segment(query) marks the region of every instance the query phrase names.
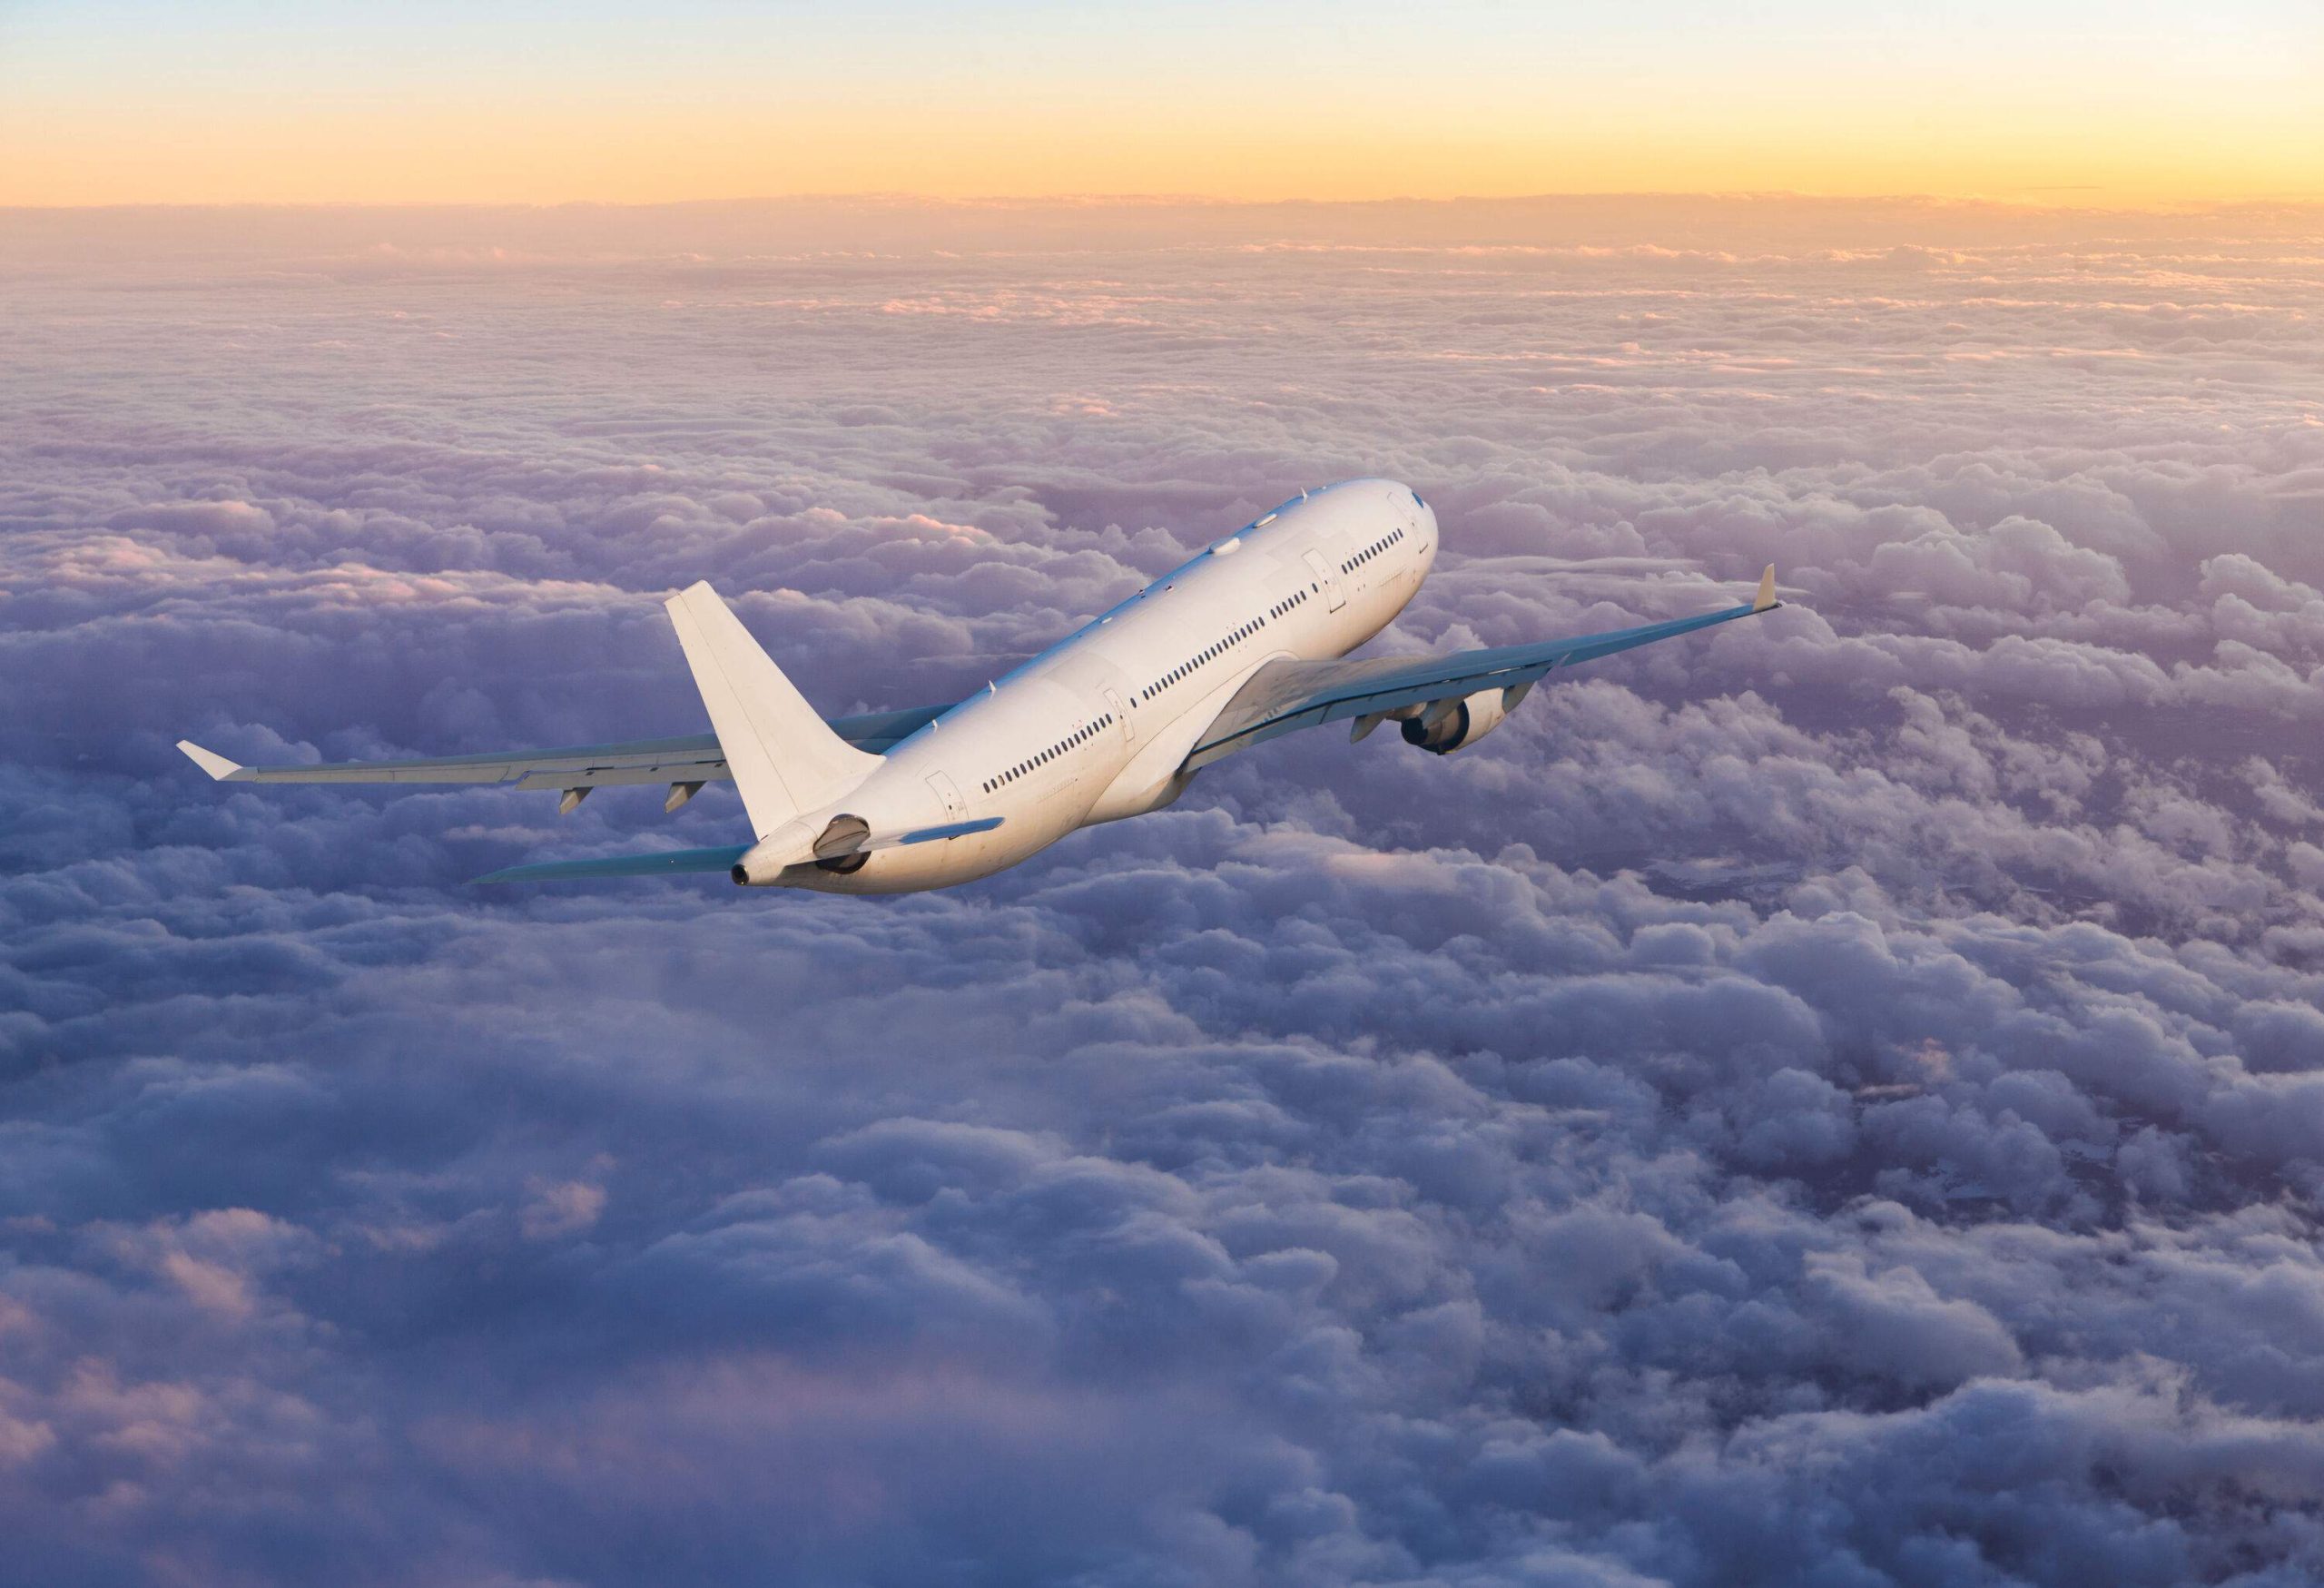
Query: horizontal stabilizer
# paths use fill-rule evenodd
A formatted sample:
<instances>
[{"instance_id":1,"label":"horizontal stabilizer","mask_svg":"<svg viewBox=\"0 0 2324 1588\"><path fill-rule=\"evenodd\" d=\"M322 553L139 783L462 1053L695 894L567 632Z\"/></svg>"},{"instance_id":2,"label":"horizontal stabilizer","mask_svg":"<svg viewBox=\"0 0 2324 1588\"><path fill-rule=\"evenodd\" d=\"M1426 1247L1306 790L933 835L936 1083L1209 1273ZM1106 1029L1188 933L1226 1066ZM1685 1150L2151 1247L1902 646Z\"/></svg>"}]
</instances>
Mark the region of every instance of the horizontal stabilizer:
<instances>
[{"instance_id":1,"label":"horizontal stabilizer","mask_svg":"<svg viewBox=\"0 0 2324 1588\"><path fill-rule=\"evenodd\" d=\"M472 879L477 883L554 881L730 872L754 845L742 844L534 863L507 868ZM833 846L823 858L840 858L864 850L875 850L942 841L992 830L1003 824L1000 817L990 817L882 835L850 832L846 843ZM800 863L818 857L812 852L800 855Z\"/></svg>"},{"instance_id":2,"label":"horizontal stabilizer","mask_svg":"<svg viewBox=\"0 0 2324 1588\"><path fill-rule=\"evenodd\" d=\"M888 847L891 843L896 845L908 845L941 841L992 830L1001 826L1004 819L994 816L973 820L964 821L904 833L891 840L875 840L866 844L868 848Z\"/></svg>"},{"instance_id":3,"label":"horizontal stabilizer","mask_svg":"<svg viewBox=\"0 0 2324 1588\"><path fill-rule=\"evenodd\" d=\"M728 872L751 845L707 847L528 864L502 869L472 880L478 883L532 882Z\"/></svg>"}]
</instances>

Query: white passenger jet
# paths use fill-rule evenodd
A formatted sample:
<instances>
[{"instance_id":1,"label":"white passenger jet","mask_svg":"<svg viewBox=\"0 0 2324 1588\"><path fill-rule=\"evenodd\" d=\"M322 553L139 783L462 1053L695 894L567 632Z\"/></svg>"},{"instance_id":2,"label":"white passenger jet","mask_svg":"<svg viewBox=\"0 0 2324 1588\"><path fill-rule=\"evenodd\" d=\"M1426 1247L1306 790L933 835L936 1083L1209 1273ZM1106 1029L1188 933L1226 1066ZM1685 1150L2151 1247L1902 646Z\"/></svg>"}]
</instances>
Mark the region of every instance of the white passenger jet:
<instances>
[{"instance_id":1,"label":"white passenger jet","mask_svg":"<svg viewBox=\"0 0 2324 1588\"><path fill-rule=\"evenodd\" d=\"M486 784L561 791L563 813L605 784L666 784L673 812L710 782L734 782L756 838L747 844L520 865L477 880L503 883L723 871L739 884L866 894L935 889L985 876L1022 861L1078 829L1168 806L1205 764L1294 730L1351 718L1354 740L1393 719L1406 743L1442 755L1477 743L1551 671L1776 607L1772 565L1748 605L1600 635L1423 657L1341 658L1384 629L1414 596L1439 548L1436 516L1413 490L1390 480L1357 479L1308 493L1258 518L980 691L956 704L824 720L797 691L707 583L697 583L665 603L714 733L656 740L422 760L252 768L182 740L178 747L218 781Z\"/></svg>"}]
</instances>

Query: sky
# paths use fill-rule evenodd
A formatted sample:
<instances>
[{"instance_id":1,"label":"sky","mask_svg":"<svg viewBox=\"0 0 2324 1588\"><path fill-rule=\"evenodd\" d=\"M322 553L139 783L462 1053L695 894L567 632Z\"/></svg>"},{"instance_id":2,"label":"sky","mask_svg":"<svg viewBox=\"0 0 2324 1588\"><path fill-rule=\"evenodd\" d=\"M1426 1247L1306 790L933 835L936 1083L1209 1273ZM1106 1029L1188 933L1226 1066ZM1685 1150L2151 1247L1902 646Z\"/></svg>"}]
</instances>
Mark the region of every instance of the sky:
<instances>
[{"instance_id":1,"label":"sky","mask_svg":"<svg viewBox=\"0 0 2324 1588\"><path fill-rule=\"evenodd\" d=\"M1155 194L1274 201L1614 192L1935 195L2118 207L2324 198L2324 13L2305 0L1956 0L1888 8L1825 0L1649 0L1621 5L1460 1L1113 7L1023 0L970 6L887 0L858 5L406 5L14 1L0 6L0 204L675 202L773 195L901 192L939 196Z\"/></svg>"},{"instance_id":2,"label":"sky","mask_svg":"<svg viewBox=\"0 0 2324 1588\"><path fill-rule=\"evenodd\" d=\"M2306 1584L2324 1576L2324 279L2315 210L2145 217L1972 204L1572 200L1359 207L796 202L639 210L190 211L20 215L0 242L0 1527L15 1577L54 1584L1445 1584L1445 1588ZM952 893L863 901L735 889L718 878L481 891L465 879L513 861L734 840L742 813L720 787L667 817L656 791L606 790L565 819L539 794L217 786L171 749L185 735L245 761L439 754L702 730L661 597L706 577L826 712L954 699L1302 486L1374 472L1415 484L1443 525L1438 568L1378 650L1500 645L1717 608L1777 563L1785 608L1546 684L1475 749L1436 759L1386 735L1297 735L1206 770L1173 810L1076 835L1019 869Z\"/></svg>"}]
</instances>

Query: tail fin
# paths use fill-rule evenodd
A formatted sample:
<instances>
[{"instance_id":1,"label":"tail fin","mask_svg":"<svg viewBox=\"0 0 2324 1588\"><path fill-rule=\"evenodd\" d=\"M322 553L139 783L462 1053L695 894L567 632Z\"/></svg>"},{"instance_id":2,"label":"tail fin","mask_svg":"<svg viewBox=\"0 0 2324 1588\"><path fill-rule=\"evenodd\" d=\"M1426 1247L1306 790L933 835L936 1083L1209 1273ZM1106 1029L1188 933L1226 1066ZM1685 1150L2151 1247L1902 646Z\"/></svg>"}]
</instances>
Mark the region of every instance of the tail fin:
<instances>
[{"instance_id":1,"label":"tail fin","mask_svg":"<svg viewBox=\"0 0 2324 1588\"><path fill-rule=\"evenodd\" d=\"M841 739L797 691L707 583L699 582L668 600L665 605L757 836L763 837L802 813L814 810L843 795L881 763L881 757L858 751Z\"/></svg>"}]
</instances>

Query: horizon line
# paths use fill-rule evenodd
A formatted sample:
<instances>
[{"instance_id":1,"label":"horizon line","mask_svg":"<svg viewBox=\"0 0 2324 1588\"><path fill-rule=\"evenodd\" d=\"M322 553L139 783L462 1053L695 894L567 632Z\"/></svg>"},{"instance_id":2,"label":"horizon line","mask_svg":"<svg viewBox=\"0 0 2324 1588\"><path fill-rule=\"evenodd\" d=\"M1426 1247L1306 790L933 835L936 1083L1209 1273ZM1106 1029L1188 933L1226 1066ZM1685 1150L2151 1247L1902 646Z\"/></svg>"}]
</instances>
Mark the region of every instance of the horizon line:
<instances>
[{"instance_id":1,"label":"horizon line","mask_svg":"<svg viewBox=\"0 0 2324 1588\"><path fill-rule=\"evenodd\" d=\"M1498 205L1588 201L1651 201L1708 202L1787 202L1838 205L1904 204L1935 207L2158 215L2274 209L2324 209L2324 194L2083 202L2000 194L1914 192L1838 193L1778 188L1569 190L1510 194L1393 195L1375 198L1243 197L1199 193L1106 192L947 194L900 190L756 193L710 198L626 199L589 198L472 200L252 199L123 201L86 203L0 202L0 212L60 214L139 212L271 211L507 211L704 209L751 205L875 203L935 209L1189 207L1236 210L1285 208L1352 210L1409 206ZM2022 193L2104 192L2098 184L2070 184L2018 190Z\"/></svg>"}]
</instances>

